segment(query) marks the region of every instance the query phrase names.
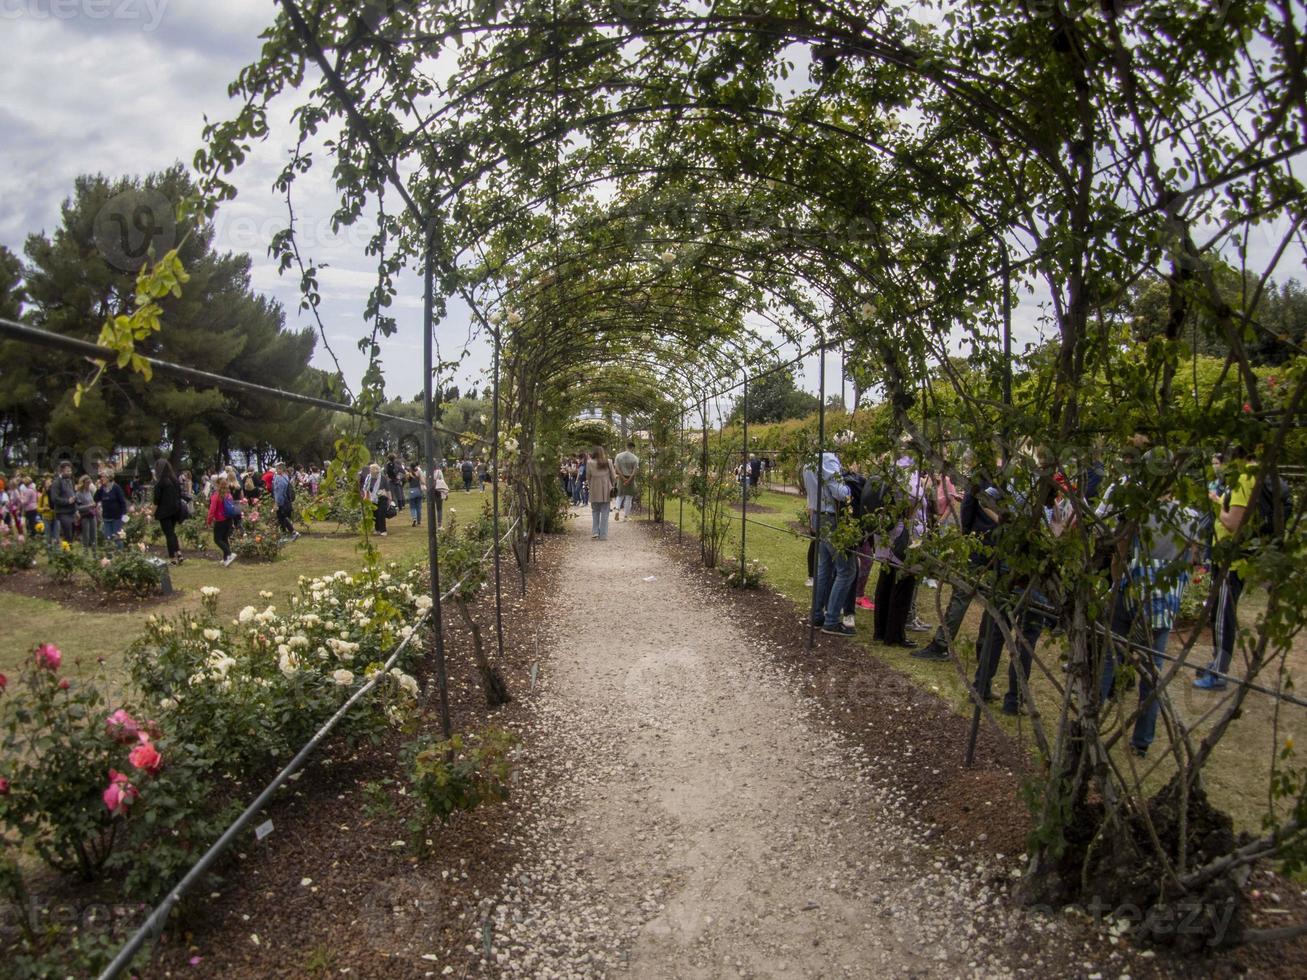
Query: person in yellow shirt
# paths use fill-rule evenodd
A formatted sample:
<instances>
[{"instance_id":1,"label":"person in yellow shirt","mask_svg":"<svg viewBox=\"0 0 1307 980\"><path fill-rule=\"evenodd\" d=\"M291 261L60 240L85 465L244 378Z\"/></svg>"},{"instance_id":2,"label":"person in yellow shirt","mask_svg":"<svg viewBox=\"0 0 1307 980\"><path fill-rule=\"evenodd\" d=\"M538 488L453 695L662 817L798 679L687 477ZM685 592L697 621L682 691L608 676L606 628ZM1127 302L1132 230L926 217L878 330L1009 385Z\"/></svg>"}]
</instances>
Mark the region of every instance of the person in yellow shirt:
<instances>
[{"instance_id":1,"label":"person in yellow shirt","mask_svg":"<svg viewBox=\"0 0 1307 980\"><path fill-rule=\"evenodd\" d=\"M1207 669L1200 671L1193 683L1194 687L1206 690L1220 690L1225 688L1238 631L1237 608L1244 586L1248 569L1246 560L1234 560L1221 583L1213 611L1213 658ZM1229 539L1240 528L1246 510L1251 502L1256 480L1252 473L1244 472L1235 479L1224 494L1209 492L1215 515L1213 526L1214 538L1217 543ZM1234 457L1237 462L1247 464L1248 454L1242 450L1236 450Z\"/></svg>"}]
</instances>

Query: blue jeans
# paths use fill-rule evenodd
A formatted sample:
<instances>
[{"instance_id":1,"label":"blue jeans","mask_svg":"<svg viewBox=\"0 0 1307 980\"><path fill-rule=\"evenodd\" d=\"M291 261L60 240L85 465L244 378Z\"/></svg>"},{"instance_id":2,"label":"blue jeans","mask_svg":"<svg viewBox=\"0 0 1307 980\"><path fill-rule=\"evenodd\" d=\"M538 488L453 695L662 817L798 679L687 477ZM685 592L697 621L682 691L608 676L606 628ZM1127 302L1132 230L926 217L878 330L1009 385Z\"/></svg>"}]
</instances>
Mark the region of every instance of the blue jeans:
<instances>
[{"instance_id":1,"label":"blue jeans","mask_svg":"<svg viewBox=\"0 0 1307 980\"><path fill-rule=\"evenodd\" d=\"M611 504L608 500L601 503L591 502L592 516L592 534L597 536L601 540L606 540L608 535L608 527Z\"/></svg>"},{"instance_id":2,"label":"blue jeans","mask_svg":"<svg viewBox=\"0 0 1307 980\"><path fill-rule=\"evenodd\" d=\"M423 498L420 496L409 497L409 504L412 521L420 524L422 513Z\"/></svg>"},{"instance_id":3,"label":"blue jeans","mask_svg":"<svg viewBox=\"0 0 1307 980\"><path fill-rule=\"evenodd\" d=\"M822 539L819 543L817 570L811 612L812 623L828 629L839 624L847 594L856 576L858 566L856 554L837 551L828 540Z\"/></svg>"},{"instance_id":4,"label":"blue jeans","mask_svg":"<svg viewBox=\"0 0 1307 980\"><path fill-rule=\"evenodd\" d=\"M1170 629L1154 629L1145 625L1145 632L1152 642L1148 643L1153 652L1151 668L1144 662L1139 662L1138 687L1140 710L1136 718L1130 745L1145 752L1154 740L1159 706L1158 699L1153 696L1154 682L1164 663L1161 654L1165 652L1169 639ZM1116 638L1129 639L1136 619L1140 612L1138 605L1130 602L1119 589L1114 604L1110 629ZM1102 703L1106 703L1111 696L1118 658L1125 660L1140 660L1140 651L1121 647L1114 649L1105 657L1100 691Z\"/></svg>"},{"instance_id":5,"label":"blue jeans","mask_svg":"<svg viewBox=\"0 0 1307 980\"><path fill-rule=\"evenodd\" d=\"M122 530L123 522L122 518L112 519L105 518L102 522L102 532L104 536L114 548L124 548L123 542L115 537Z\"/></svg>"}]
</instances>

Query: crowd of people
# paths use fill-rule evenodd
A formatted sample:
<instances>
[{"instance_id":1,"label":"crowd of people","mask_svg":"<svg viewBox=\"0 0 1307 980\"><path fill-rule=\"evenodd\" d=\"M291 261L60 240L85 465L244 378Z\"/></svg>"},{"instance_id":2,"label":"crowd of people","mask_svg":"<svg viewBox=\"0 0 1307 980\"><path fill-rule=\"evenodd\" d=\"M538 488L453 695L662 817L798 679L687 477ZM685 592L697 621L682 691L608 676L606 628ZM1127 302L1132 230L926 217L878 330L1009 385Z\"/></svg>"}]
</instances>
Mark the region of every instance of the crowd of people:
<instances>
[{"instance_id":1,"label":"crowd of people","mask_svg":"<svg viewBox=\"0 0 1307 980\"><path fill-rule=\"evenodd\" d=\"M186 561L176 532L179 525L201 512L227 567L237 558L230 544L248 510L271 507L279 533L288 542L300 537L294 523L294 501L300 496L317 497L324 478L325 466L303 467L283 462L254 467L229 466L202 471L177 470L163 457L146 477L116 473L109 465L76 477L71 460L61 460L50 474L38 475L28 468L0 475L0 533L46 543L48 549L79 545L89 553L125 548L128 521L155 521L160 527L169 563L179 565ZM427 475L422 468L399 459L392 453L382 462L363 468L358 477L359 492L373 502L375 532L385 536L387 524L406 505L413 527L421 526L428 493L433 493L438 525L443 526L444 503L451 491L443 473L451 464L444 460ZM490 473L486 461L465 458L452 463L465 492L484 489Z\"/></svg>"},{"instance_id":2,"label":"crowd of people","mask_svg":"<svg viewBox=\"0 0 1307 980\"><path fill-rule=\"evenodd\" d=\"M562 489L574 508L590 505L592 518L592 539L607 541L610 517L614 522L630 519L638 494L637 481L640 465L634 441L628 441L625 449L611 458L602 446L562 459L558 472Z\"/></svg>"},{"instance_id":3,"label":"crowd of people","mask_svg":"<svg viewBox=\"0 0 1307 980\"><path fill-rule=\"evenodd\" d=\"M1002 459L994 467L976 466L963 492L945 474L925 472L916 464L905 439L901 452L866 465L842 463L836 451L802 468L812 540L809 555L812 624L827 635L853 636L856 608L873 613L873 639L925 660L944 660L968 610L985 582L1005 583L1007 594L991 593L980 624L974 685L984 700L996 700L992 685L1007 637L1014 643L1001 710L1014 715L1024 711L1034 649L1043 633L1056 626L1056 611L1038 571L1017 573L998 555L1019 555L1038 568L1038 551L1080 521L1089 521L1094 537L1107 541L1129 512L1135 527L1124 546L1098 560L1113 594L1109 630L1115 654L1107 659L1100 679L1104 699L1113 691L1118 663L1137 651L1140 707L1129 745L1141 757L1154 739L1158 707L1154 691L1169 639L1193 568L1211 560L1212 547L1237 532L1249 507L1255 533L1271 534L1270 511L1288 506L1289 488L1267 481L1256 501L1249 454L1238 449L1239 476L1226 485L1224 456L1213 457L1208 492L1210 511L1200 512L1168 496L1143 500L1147 518L1139 521L1140 495L1148 492L1130 465L1114 476L1095 458L1074 483L1066 473L1055 473L1046 498L1031 508L1021 487L988 476L1005 472ZM913 554L925 536L947 524L957 524L969 546L966 569L954 577L950 600L932 640L920 648L908 633L930 631L914 612L919 575L926 565ZM1213 658L1191 683L1201 690L1219 690L1226 686L1238 628L1237 609L1247 573L1245 560L1234 560L1222 578L1213 611ZM857 519L853 527L874 527L852 546L831 533L847 514ZM1123 450L1122 459L1136 462L1153 452L1146 437L1138 434ZM873 597L866 595L872 567L880 564Z\"/></svg>"}]
</instances>

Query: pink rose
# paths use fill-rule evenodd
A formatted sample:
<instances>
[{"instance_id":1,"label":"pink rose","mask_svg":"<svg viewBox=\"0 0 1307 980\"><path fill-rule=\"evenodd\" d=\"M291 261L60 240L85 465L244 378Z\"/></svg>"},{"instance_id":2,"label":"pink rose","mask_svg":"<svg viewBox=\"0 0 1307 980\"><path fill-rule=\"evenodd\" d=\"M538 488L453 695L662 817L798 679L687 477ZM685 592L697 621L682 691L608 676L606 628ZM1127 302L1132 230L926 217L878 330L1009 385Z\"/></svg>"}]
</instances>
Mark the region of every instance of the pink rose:
<instances>
[{"instance_id":1,"label":"pink rose","mask_svg":"<svg viewBox=\"0 0 1307 980\"><path fill-rule=\"evenodd\" d=\"M36 654L36 662L39 667L52 671L58 670L62 660L62 654L58 647L52 644L43 644L38 647Z\"/></svg>"},{"instance_id":2,"label":"pink rose","mask_svg":"<svg viewBox=\"0 0 1307 980\"><path fill-rule=\"evenodd\" d=\"M141 726L121 707L108 717L105 722L107 735L114 740L123 744L130 744L137 741Z\"/></svg>"},{"instance_id":3,"label":"pink rose","mask_svg":"<svg viewBox=\"0 0 1307 980\"><path fill-rule=\"evenodd\" d=\"M0 673L0 694L4 691L7 685L7 677L2 673Z\"/></svg>"},{"instance_id":4,"label":"pink rose","mask_svg":"<svg viewBox=\"0 0 1307 980\"><path fill-rule=\"evenodd\" d=\"M152 775L156 774L161 766L162 759L159 753L149 741L143 738L141 742L129 753L129 760L133 766Z\"/></svg>"},{"instance_id":5,"label":"pink rose","mask_svg":"<svg viewBox=\"0 0 1307 980\"><path fill-rule=\"evenodd\" d=\"M1245 413L1252 413L1252 408L1249 402L1244 402L1241 410Z\"/></svg>"},{"instance_id":6,"label":"pink rose","mask_svg":"<svg viewBox=\"0 0 1307 980\"><path fill-rule=\"evenodd\" d=\"M102 798L107 808L115 816L125 814L128 806L140 795L136 787L131 784L127 776L114 770L109 769L110 785L102 792Z\"/></svg>"},{"instance_id":7,"label":"pink rose","mask_svg":"<svg viewBox=\"0 0 1307 980\"><path fill-rule=\"evenodd\" d=\"M59 681L58 687L62 690L67 690L70 685L68 679L64 678Z\"/></svg>"},{"instance_id":8,"label":"pink rose","mask_svg":"<svg viewBox=\"0 0 1307 980\"><path fill-rule=\"evenodd\" d=\"M6 778L0 777L0 796L8 795L10 788L9 782Z\"/></svg>"},{"instance_id":9,"label":"pink rose","mask_svg":"<svg viewBox=\"0 0 1307 980\"><path fill-rule=\"evenodd\" d=\"M111 564L111 560L107 557L105 557L100 560L100 567L107 567Z\"/></svg>"}]
</instances>

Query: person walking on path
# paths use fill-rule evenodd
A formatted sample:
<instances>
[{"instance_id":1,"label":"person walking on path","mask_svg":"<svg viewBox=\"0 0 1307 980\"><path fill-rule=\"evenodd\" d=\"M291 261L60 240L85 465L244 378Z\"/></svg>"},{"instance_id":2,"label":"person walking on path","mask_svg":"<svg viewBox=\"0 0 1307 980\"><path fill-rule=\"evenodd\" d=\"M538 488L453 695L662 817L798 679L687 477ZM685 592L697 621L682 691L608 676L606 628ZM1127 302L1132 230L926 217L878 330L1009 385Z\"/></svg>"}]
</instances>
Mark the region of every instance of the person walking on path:
<instances>
[{"instance_id":1,"label":"person walking on path","mask_svg":"<svg viewBox=\"0 0 1307 980\"><path fill-rule=\"evenodd\" d=\"M625 450L617 455L613 461L617 477L617 504L614 520L619 521L624 518L629 520L635 492L636 477L640 462L634 451L636 443L628 442Z\"/></svg>"},{"instance_id":2,"label":"person walking on path","mask_svg":"<svg viewBox=\"0 0 1307 980\"><path fill-rule=\"evenodd\" d=\"M240 505L232 495L228 478L220 475L215 482L215 488L210 497L206 523L212 528L214 540L223 555L222 564L226 568L236 559L236 555L232 552L229 543L235 517L240 514Z\"/></svg>"},{"instance_id":3,"label":"person walking on path","mask_svg":"<svg viewBox=\"0 0 1307 980\"><path fill-rule=\"evenodd\" d=\"M841 620L845 597L855 577L857 565L853 554L836 548L829 538L837 517L839 505L848 499L850 491L842 476L842 467L835 452L822 453L820 474L809 464L804 466L802 474L808 497L808 508L812 518L812 530L817 540L818 552L815 583L811 609L811 622L825 633L846 636L854 635L855 629L844 626Z\"/></svg>"},{"instance_id":4,"label":"person walking on path","mask_svg":"<svg viewBox=\"0 0 1307 980\"><path fill-rule=\"evenodd\" d=\"M374 463L370 467L362 489L363 495L374 504L374 532L379 536L387 536L386 523L390 502L388 483L379 465Z\"/></svg>"},{"instance_id":5,"label":"person walking on path","mask_svg":"<svg viewBox=\"0 0 1307 980\"><path fill-rule=\"evenodd\" d=\"M59 463L58 472L49 489L49 499L59 540L72 544L76 510L76 490L72 475L72 465L70 461L64 460ZM52 544L54 539L52 534L51 538Z\"/></svg>"},{"instance_id":6,"label":"person walking on path","mask_svg":"<svg viewBox=\"0 0 1307 980\"><path fill-rule=\"evenodd\" d=\"M573 484L572 501L572 506L581 506L588 474L589 461L587 454L583 453L578 457L576 477Z\"/></svg>"},{"instance_id":7,"label":"person walking on path","mask_svg":"<svg viewBox=\"0 0 1307 980\"><path fill-rule=\"evenodd\" d=\"M184 562L175 529L176 525L182 517L182 501L180 484L168 459L164 458L158 462L155 472L155 484L153 492L154 516L159 523L164 535L169 559L173 564L180 565Z\"/></svg>"},{"instance_id":8,"label":"person walking on path","mask_svg":"<svg viewBox=\"0 0 1307 980\"><path fill-rule=\"evenodd\" d=\"M295 529L293 521L294 484L290 478L284 463L277 463L272 486L272 492L276 507L276 517L279 528L294 542L300 535Z\"/></svg>"},{"instance_id":9,"label":"person walking on path","mask_svg":"<svg viewBox=\"0 0 1307 980\"><path fill-rule=\"evenodd\" d=\"M589 495L592 514L592 538L601 541L607 540L611 501L615 487L614 470L602 447L596 447L588 468Z\"/></svg>"},{"instance_id":10,"label":"person walking on path","mask_svg":"<svg viewBox=\"0 0 1307 980\"><path fill-rule=\"evenodd\" d=\"M474 465L470 458L464 458L461 465L461 474L463 482L463 488L464 492L471 492L472 486L472 482L475 470Z\"/></svg>"},{"instance_id":11,"label":"person walking on path","mask_svg":"<svg viewBox=\"0 0 1307 980\"><path fill-rule=\"evenodd\" d=\"M424 499L426 488L422 469L415 465L409 468L406 478L406 498L408 502L412 524L413 528L421 526L422 506Z\"/></svg>"},{"instance_id":12,"label":"person walking on path","mask_svg":"<svg viewBox=\"0 0 1307 980\"><path fill-rule=\"evenodd\" d=\"M443 527L443 506L450 493L450 489L443 475L442 469L438 467L433 470L430 486L430 491L434 496L437 518L437 529Z\"/></svg>"},{"instance_id":13,"label":"person walking on path","mask_svg":"<svg viewBox=\"0 0 1307 980\"><path fill-rule=\"evenodd\" d=\"M115 547L119 549L125 546L120 536L128 506L126 496L121 487L113 478L112 473L108 470L102 470L99 479L99 486L95 492L95 501L99 504L104 537Z\"/></svg>"}]
</instances>

